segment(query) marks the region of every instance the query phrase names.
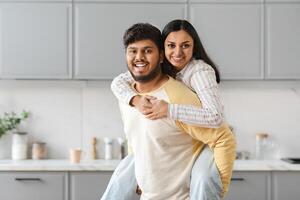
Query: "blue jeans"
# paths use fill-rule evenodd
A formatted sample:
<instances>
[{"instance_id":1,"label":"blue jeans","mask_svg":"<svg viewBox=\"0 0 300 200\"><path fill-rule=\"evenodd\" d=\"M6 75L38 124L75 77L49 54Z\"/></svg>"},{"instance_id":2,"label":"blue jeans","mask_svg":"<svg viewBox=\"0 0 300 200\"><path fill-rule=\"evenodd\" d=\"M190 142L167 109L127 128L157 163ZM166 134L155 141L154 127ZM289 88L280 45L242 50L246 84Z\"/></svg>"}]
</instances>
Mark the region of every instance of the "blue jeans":
<instances>
[{"instance_id":1,"label":"blue jeans","mask_svg":"<svg viewBox=\"0 0 300 200\"><path fill-rule=\"evenodd\" d=\"M202 151L196 160L193 166L191 174L190 187L190 200L220 200L222 193L222 185L220 177L218 170L214 161L213 153L207 145ZM129 155L123 159L115 170L108 185L106 190L101 199L102 200L139 200L140 196L136 194L136 190L137 184L135 177L134 160L133 155Z\"/></svg>"}]
</instances>

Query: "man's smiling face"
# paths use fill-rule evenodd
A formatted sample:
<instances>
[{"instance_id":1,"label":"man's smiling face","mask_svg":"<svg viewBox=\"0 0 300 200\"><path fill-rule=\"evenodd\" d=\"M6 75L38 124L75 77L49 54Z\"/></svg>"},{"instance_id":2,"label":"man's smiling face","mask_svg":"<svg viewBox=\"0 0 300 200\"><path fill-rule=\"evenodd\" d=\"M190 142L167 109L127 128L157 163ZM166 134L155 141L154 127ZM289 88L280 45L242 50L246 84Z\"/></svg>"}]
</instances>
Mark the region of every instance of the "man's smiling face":
<instances>
[{"instance_id":1,"label":"man's smiling face","mask_svg":"<svg viewBox=\"0 0 300 200\"><path fill-rule=\"evenodd\" d=\"M154 78L160 73L160 63L162 60L162 55L154 42L148 39L144 39L146 40L140 40L128 45L126 49L126 57L128 68L132 75L135 80L141 82L146 82L153 79Z\"/></svg>"}]
</instances>

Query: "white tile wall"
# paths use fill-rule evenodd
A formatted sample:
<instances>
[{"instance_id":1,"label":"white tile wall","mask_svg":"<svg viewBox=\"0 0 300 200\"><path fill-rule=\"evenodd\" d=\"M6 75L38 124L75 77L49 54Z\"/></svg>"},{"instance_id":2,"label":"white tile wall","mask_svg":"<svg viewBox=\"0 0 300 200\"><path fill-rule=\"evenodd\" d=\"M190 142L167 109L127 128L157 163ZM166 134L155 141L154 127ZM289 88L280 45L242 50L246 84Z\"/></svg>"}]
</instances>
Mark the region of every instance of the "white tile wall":
<instances>
[{"instance_id":1,"label":"white tile wall","mask_svg":"<svg viewBox=\"0 0 300 200\"><path fill-rule=\"evenodd\" d=\"M103 138L108 137L115 138L120 136L124 137L122 129L122 124L117 102L110 90L110 81L104 81L86 82L84 81L0 81L0 115L5 111L19 111L26 109L33 113L31 117L26 123L22 125L22 129L28 131L30 136L30 141L37 140L41 140L47 143L50 158L67 158L69 148L79 147L84 149L85 154L85 159L89 158L91 137L98 137L98 155L103 159ZM300 156L299 136L300 132L300 82L267 81L261 82L254 81L242 82L223 82L220 86L222 96L225 107L225 113L227 121L234 127L234 131L237 136L239 150L253 151L255 142L255 133L260 132L266 132L270 134L271 138L278 146L277 148L282 156ZM0 139L0 157L10 158L10 135L7 135Z\"/></svg>"}]
</instances>

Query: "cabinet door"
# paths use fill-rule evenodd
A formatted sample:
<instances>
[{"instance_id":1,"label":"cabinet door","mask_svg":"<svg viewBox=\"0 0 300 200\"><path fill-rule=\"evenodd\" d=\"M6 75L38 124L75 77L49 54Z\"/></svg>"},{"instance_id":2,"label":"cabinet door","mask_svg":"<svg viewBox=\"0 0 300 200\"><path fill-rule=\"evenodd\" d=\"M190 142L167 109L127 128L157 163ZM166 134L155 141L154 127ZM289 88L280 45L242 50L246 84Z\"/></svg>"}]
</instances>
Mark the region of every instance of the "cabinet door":
<instances>
[{"instance_id":1,"label":"cabinet door","mask_svg":"<svg viewBox=\"0 0 300 200\"><path fill-rule=\"evenodd\" d=\"M142 3L144 4L132 3L117 3L113 4L107 3L75 3L75 62L75 78L82 79L110 79L127 70L125 56L125 52L122 41L122 37L126 29L127 29L132 25L139 22L148 22L160 28L161 28L172 19L185 17L185 4L168 4L164 3L156 4Z\"/></svg>"},{"instance_id":2,"label":"cabinet door","mask_svg":"<svg viewBox=\"0 0 300 200\"><path fill-rule=\"evenodd\" d=\"M190 11L191 22L195 27L208 54L219 68L222 79L263 79L262 43L262 13L263 9L261 4L220 4L203 4L191 3Z\"/></svg>"},{"instance_id":3,"label":"cabinet door","mask_svg":"<svg viewBox=\"0 0 300 200\"><path fill-rule=\"evenodd\" d=\"M64 79L71 78L72 74L71 69L72 65L71 60L71 19L72 3L65 3L29 2L24 3L18 2L9 3L0 2L0 78L25 79Z\"/></svg>"},{"instance_id":4,"label":"cabinet door","mask_svg":"<svg viewBox=\"0 0 300 200\"><path fill-rule=\"evenodd\" d=\"M300 61L299 57L300 53L300 4L266 4L267 10L266 35L266 39L267 73L267 78L272 79L300 79Z\"/></svg>"},{"instance_id":5,"label":"cabinet door","mask_svg":"<svg viewBox=\"0 0 300 200\"><path fill-rule=\"evenodd\" d=\"M234 172L232 178L231 183L228 194L226 195L225 200L269 200L270 198L270 173L268 172Z\"/></svg>"},{"instance_id":6,"label":"cabinet door","mask_svg":"<svg viewBox=\"0 0 300 200\"><path fill-rule=\"evenodd\" d=\"M0 172L0 199L5 200L64 200L68 200L67 193L67 174L62 172L42 172L44 173L36 172Z\"/></svg>"},{"instance_id":7,"label":"cabinet door","mask_svg":"<svg viewBox=\"0 0 300 200\"><path fill-rule=\"evenodd\" d=\"M113 172L107 172L101 171L103 172L74 172L70 173L70 200L93 200L100 199L106 188L111 176Z\"/></svg>"},{"instance_id":8,"label":"cabinet door","mask_svg":"<svg viewBox=\"0 0 300 200\"><path fill-rule=\"evenodd\" d=\"M299 200L300 194L299 185L300 187L300 173L298 172L274 172L273 175L273 199L276 200L281 200L285 199L292 200Z\"/></svg>"}]
</instances>

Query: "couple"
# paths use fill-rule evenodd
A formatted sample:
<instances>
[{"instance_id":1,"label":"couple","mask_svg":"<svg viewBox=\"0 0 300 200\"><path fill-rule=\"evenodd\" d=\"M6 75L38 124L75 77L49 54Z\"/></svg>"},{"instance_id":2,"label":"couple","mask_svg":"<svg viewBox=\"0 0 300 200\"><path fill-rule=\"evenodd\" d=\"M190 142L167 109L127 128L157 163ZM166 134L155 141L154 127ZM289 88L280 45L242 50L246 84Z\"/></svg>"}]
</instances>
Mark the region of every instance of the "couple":
<instances>
[{"instance_id":1,"label":"couple","mask_svg":"<svg viewBox=\"0 0 300 200\"><path fill-rule=\"evenodd\" d=\"M121 75L114 80L112 84L113 91L120 100L120 108L124 124L124 128L131 151L128 157L123 160L115 171L102 199L125 200L140 199L135 192L136 184L141 188L141 200L152 199L158 200L173 199L183 200L188 199L194 200L203 199L219 199L228 191L235 155L235 140L228 126L222 119L222 110L218 95L216 82L219 78L216 70L206 63L213 64L206 55L196 31L191 24L184 20L174 20L167 25L163 31L163 37L157 28L149 24L135 24L126 31L123 39L126 50L126 56L129 72ZM186 84L189 88L172 78L174 75ZM189 89L194 89L197 95L193 92ZM163 48L165 52L165 59L163 53Z\"/></svg>"}]
</instances>

